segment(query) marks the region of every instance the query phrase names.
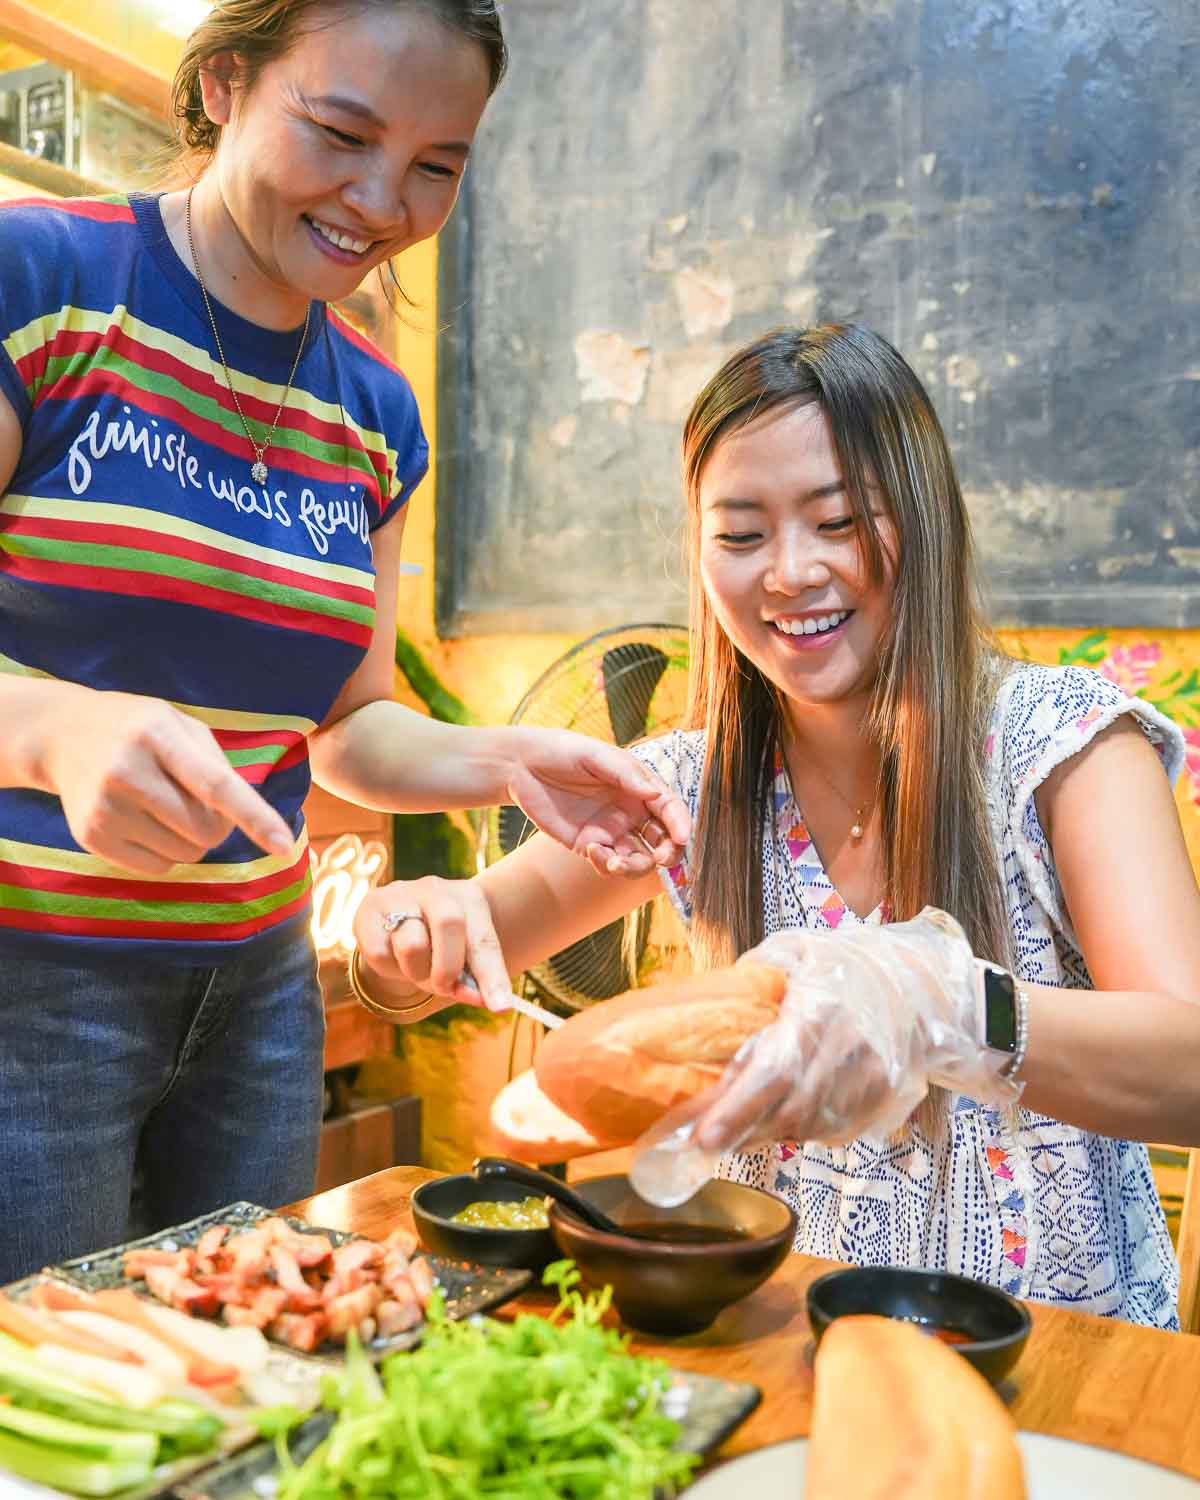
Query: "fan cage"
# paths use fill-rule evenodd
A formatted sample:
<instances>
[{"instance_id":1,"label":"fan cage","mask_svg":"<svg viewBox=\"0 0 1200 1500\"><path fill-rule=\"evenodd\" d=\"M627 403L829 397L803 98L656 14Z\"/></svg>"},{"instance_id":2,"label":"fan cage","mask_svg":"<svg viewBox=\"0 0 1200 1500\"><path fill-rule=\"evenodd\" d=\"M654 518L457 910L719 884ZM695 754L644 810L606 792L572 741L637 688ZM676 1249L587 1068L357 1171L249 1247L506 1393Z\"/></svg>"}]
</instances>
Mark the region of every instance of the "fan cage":
<instances>
[{"instance_id":1,"label":"fan cage","mask_svg":"<svg viewBox=\"0 0 1200 1500\"><path fill-rule=\"evenodd\" d=\"M514 724L570 729L621 745L672 729L682 721L686 702L688 638L685 626L658 622L615 627L598 633L579 643L547 668L525 693L509 721ZM531 996L555 1012L570 1014L634 986L649 937L653 907L649 902L625 918L609 924L532 967L523 976ZM481 870L520 845L535 829L518 807L507 805L489 810L481 820L477 856Z\"/></svg>"}]
</instances>

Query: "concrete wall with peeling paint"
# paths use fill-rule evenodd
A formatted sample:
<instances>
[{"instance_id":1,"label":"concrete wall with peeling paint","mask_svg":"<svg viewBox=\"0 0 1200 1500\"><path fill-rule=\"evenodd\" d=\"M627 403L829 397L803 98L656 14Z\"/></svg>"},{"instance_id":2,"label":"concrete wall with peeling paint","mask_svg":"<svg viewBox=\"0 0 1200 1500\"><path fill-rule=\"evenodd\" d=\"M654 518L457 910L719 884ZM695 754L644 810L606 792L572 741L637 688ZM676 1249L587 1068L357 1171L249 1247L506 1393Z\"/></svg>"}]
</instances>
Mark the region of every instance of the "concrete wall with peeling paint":
<instances>
[{"instance_id":1,"label":"concrete wall with peeling paint","mask_svg":"<svg viewBox=\"0 0 1200 1500\"><path fill-rule=\"evenodd\" d=\"M677 457L679 423L698 387L732 349L775 322L857 317L899 345L929 385L957 455L1001 618L1023 625L1200 625L1200 108L1200 9L1193 0L667 0L522 0L506 8L513 72L488 113L465 200L443 253L438 617L444 633L569 630L682 614Z\"/></svg>"}]
</instances>

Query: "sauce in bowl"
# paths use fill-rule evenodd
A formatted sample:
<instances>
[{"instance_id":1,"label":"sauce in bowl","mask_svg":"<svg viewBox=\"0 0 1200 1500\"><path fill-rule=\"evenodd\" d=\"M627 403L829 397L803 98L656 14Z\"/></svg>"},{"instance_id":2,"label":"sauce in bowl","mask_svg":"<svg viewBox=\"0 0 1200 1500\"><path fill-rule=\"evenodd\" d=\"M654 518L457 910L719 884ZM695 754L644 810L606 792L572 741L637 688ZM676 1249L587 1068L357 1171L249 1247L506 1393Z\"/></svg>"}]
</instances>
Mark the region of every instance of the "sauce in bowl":
<instances>
[{"instance_id":1,"label":"sauce in bowl","mask_svg":"<svg viewBox=\"0 0 1200 1500\"><path fill-rule=\"evenodd\" d=\"M903 1317L898 1320L911 1323L927 1334L949 1345L964 1345L976 1342L976 1337L967 1331L951 1326L940 1325L919 1317Z\"/></svg>"},{"instance_id":2,"label":"sauce in bowl","mask_svg":"<svg viewBox=\"0 0 1200 1500\"><path fill-rule=\"evenodd\" d=\"M515 1201L485 1200L469 1204L452 1216L451 1222L471 1227L522 1230L548 1228L548 1218L544 1199L534 1196Z\"/></svg>"},{"instance_id":3,"label":"sauce in bowl","mask_svg":"<svg viewBox=\"0 0 1200 1500\"><path fill-rule=\"evenodd\" d=\"M623 1232L633 1237L673 1244L721 1244L750 1238L749 1232L735 1227L709 1226L684 1222L667 1221L630 1223L622 1222L620 1226Z\"/></svg>"}]
</instances>

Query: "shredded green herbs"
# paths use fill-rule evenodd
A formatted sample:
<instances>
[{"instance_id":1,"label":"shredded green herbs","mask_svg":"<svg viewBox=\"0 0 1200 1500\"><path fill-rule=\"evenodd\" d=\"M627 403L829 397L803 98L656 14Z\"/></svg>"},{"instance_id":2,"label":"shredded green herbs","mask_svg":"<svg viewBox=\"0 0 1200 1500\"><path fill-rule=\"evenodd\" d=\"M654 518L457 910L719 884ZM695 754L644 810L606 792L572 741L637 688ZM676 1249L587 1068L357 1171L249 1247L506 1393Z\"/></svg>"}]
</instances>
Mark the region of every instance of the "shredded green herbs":
<instances>
[{"instance_id":1,"label":"shredded green herbs","mask_svg":"<svg viewBox=\"0 0 1200 1500\"><path fill-rule=\"evenodd\" d=\"M326 1379L325 1402L339 1413L330 1434L298 1468L289 1460L281 1434L279 1500L598 1500L650 1500L657 1494L674 1494L700 1460L676 1449L680 1426L662 1411L662 1399L675 1377L666 1363L629 1355L626 1337L601 1325L611 1292L580 1294L574 1264L564 1260L548 1268L543 1280L559 1289L560 1301L550 1318L521 1313L511 1323L482 1318L450 1323L437 1297L427 1310L428 1327L420 1348L388 1357L378 1373L358 1346L348 1342L345 1368Z\"/></svg>"}]
</instances>

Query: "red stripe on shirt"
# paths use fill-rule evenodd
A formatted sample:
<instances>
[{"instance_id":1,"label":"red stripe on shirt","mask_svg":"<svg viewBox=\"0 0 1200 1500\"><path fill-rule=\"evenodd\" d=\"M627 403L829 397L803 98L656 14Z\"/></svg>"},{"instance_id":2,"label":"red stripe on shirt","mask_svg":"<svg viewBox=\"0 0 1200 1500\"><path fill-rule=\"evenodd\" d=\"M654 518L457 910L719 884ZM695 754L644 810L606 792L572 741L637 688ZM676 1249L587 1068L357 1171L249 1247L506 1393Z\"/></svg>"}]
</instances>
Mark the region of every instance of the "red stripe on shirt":
<instances>
[{"instance_id":1,"label":"red stripe on shirt","mask_svg":"<svg viewBox=\"0 0 1200 1500\"><path fill-rule=\"evenodd\" d=\"M135 223L135 216L132 209L126 204L106 203L93 200L74 200L35 196L31 197L4 200L0 206L4 209L32 206L53 209L71 216L99 222L112 222Z\"/></svg>"},{"instance_id":2,"label":"red stripe on shirt","mask_svg":"<svg viewBox=\"0 0 1200 1500\"><path fill-rule=\"evenodd\" d=\"M31 932L71 936L93 936L116 939L140 938L211 942L231 941L252 936L280 924L304 909L310 899L310 890L306 889L299 897L268 914L237 923L219 924L191 922L177 923L134 920L126 916L110 919L22 911L0 908L0 926Z\"/></svg>"},{"instance_id":3,"label":"red stripe on shirt","mask_svg":"<svg viewBox=\"0 0 1200 1500\"><path fill-rule=\"evenodd\" d=\"M309 860L308 850L289 867L247 881L193 882L159 882L131 878L100 876L74 871L48 869L0 861L0 883L30 889L80 896L150 902L235 902L255 899L286 887L302 877Z\"/></svg>"},{"instance_id":4,"label":"red stripe on shirt","mask_svg":"<svg viewBox=\"0 0 1200 1500\"><path fill-rule=\"evenodd\" d=\"M339 639L364 648L369 646L373 631L354 622L255 599L247 595L157 574L52 562L9 554L2 568L12 576L54 586L71 587L125 596L150 597L266 623L278 628Z\"/></svg>"},{"instance_id":5,"label":"red stripe on shirt","mask_svg":"<svg viewBox=\"0 0 1200 1500\"><path fill-rule=\"evenodd\" d=\"M227 551L180 537L171 532L116 524L53 519L38 516L20 515L15 517L0 516L0 530L7 534L35 536L109 547L126 547L207 564L230 573L276 583L304 592L345 601L370 609L375 603L373 591L353 585L339 583L318 575L297 572L260 562L231 548Z\"/></svg>"}]
</instances>

